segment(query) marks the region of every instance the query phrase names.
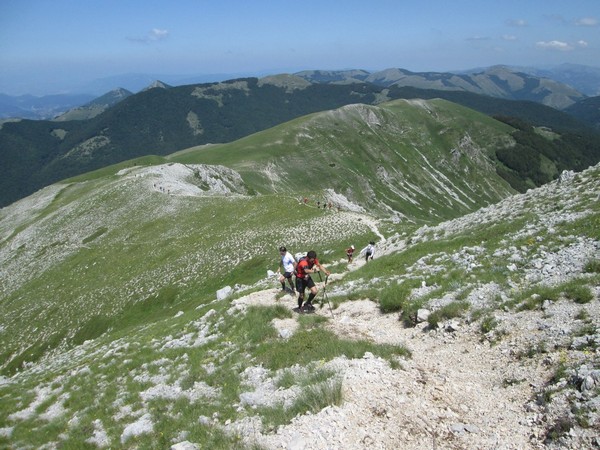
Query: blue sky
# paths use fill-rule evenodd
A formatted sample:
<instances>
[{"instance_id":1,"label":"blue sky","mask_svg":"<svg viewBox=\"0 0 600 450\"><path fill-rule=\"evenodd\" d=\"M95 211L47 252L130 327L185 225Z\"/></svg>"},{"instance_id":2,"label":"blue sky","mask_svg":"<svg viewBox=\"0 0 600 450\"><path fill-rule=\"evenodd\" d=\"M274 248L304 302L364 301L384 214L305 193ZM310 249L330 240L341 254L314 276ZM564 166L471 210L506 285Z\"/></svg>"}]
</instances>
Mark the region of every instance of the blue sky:
<instances>
[{"instance_id":1,"label":"blue sky","mask_svg":"<svg viewBox=\"0 0 600 450\"><path fill-rule=\"evenodd\" d=\"M0 0L0 93L10 94L67 92L94 79L129 73L198 75L203 74L257 74L291 72L308 69L340 69L357 68L373 71L394 67L417 71L451 71L501 64L539 67L564 63L573 63L600 67L600 0L453 0L370 0L305 0L301 1L271 0Z\"/></svg>"}]
</instances>

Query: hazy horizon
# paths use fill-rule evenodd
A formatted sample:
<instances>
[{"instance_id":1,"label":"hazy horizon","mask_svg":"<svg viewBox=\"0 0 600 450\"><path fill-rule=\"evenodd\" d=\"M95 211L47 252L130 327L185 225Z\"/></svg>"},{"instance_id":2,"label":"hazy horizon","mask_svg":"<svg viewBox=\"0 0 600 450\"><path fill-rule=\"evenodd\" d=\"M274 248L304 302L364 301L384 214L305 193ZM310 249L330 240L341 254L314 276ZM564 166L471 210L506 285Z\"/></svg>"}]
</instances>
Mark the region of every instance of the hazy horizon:
<instances>
[{"instance_id":1,"label":"hazy horizon","mask_svg":"<svg viewBox=\"0 0 600 450\"><path fill-rule=\"evenodd\" d=\"M72 0L33 0L26 2L6 1L0 21L0 93L13 95L78 92L100 79L128 74L152 74L158 77L212 77L235 74L246 76L314 70L364 69L370 72L392 68L401 68L416 72L446 72L501 65L543 68L567 63L600 67L600 4L595 0L567 3L550 0L483 2L479 0L429 1L426 10L418 3L377 0L368 4L354 0L343 2L308 0L300 4L262 0L247 2L236 0L213 2L182 0L178 2L132 0L124 2L114 0L79 2Z\"/></svg>"}]
</instances>

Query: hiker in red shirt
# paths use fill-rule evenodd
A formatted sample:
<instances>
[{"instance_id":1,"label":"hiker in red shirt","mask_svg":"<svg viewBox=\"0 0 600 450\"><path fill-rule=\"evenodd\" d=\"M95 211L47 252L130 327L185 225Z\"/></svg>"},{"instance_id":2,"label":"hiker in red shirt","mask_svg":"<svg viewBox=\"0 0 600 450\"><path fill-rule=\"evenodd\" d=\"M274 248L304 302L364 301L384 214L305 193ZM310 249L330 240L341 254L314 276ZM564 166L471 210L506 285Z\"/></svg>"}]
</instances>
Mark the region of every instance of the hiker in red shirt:
<instances>
[{"instance_id":1,"label":"hiker in red shirt","mask_svg":"<svg viewBox=\"0 0 600 450\"><path fill-rule=\"evenodd\" d=\"M352 246L346 249L346 254L348 258L348 263L351 263L353 260L353 255L355 248L353 244Z\"/></svg>"},{"instance_id":2,"label":"hiker in red shirt","mask_svg":"<svg viewBox=\"0 0 600 450\"><path fill-rule=\"evenodd\" d=\"M296 289L299 294L298 301L298 308L299 312L310 312L315 310L314 306L312 304L312 300L316 297L318 290L310 275L310 274L317 273L321 270L329 276L330 272L320 264L315 251L309 251L306 257L300 259L296 267ZM306 302L304 302L304 295L306 288L310 288L310 293Z\"/></svg>"}]
</instances>

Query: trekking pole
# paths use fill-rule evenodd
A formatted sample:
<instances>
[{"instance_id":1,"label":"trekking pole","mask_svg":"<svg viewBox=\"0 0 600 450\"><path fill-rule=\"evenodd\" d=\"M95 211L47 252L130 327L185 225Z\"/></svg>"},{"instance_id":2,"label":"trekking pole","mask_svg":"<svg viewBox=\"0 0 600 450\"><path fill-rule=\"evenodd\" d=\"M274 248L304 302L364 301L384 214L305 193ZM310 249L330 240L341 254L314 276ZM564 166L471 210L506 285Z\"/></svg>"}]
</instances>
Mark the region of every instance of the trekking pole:
<instances>
[{"instance_id":1,"label":"trekking pole","mask_svg":"<svg viewBox=\"0 0 600 450\"><path fill-rule=\"evenodd\" d=\"M328 276L327 274L323 288L323 296L324 298L327 302L333 319L335 319L335 317L330 303L328 297L326 293L326 288L328 280ZM320 271L318 271L320 282L324 281L322 279L322 277Z\"/></svg>"}]
</instances>

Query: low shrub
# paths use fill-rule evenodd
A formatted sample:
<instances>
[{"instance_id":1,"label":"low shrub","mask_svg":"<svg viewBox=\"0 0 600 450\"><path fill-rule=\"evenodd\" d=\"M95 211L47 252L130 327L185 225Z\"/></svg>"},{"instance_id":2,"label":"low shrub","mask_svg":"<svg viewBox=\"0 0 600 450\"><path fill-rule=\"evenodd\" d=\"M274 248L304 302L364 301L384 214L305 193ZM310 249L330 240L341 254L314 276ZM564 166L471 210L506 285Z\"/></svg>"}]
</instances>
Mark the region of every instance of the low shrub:
<instances>
[{"instance_id":1,"label":"low shrub","mask_svg":"<svg viewBox=\"0 0 600 450\"><path fill-rule=\"evenodd\" d=\"M412 289L405 283L401 284L393 284L385 288L381 293L379 297L379 309L384 313L394 312L402 310L408 302Z\"/></svg>"},{"instance_id":2,"label":"low shrub","mask_svg":"<svg viewBox=\"0 0 600 450\"><path fill-rule=\"evenodd\" d=\"M498 323L494 316L490 315L488 315L483 318L480 325L480 329L483 334L486 334L492 331L497 327Z\"/></svg>"},{"instance_id":3,"label":"low shrub","mask_svg":"<svg viewBox=\"0 0 600 450\"><path fill-rule=\"evenodd\" d=\"M581 285L577 283L572 283L565 286L564 296L576 303L581 304L589 303L594 297L592 292L589 286Z\"/></svg>"},{"instance_id":4,"label":"low shrub","mask_svg":"<svg viewBox=\"0 0 600 450\"><path fill-rule=\"evenodd\" d=\"M452 318L459 317L466 311L467 311L470 306L468 302L456 301L449 304L430 314L428 318L429 327L433 328L437 327L439 322L443 320L447 320Z\"/></svg>"},{"instance_id":5,"label":"low shrub","mask_svg":"<svg viewBox=\"0 0 600 450\"><path fill-rule=\"evenodd\" d=\"M523 292L520 297L522 302L517 309L520 311L529 310L535 310L540 309L545 300L556 301L560 298L560 290L556 288L547 286L540 285Z\"/></svg>"},{"instance_id":6,"label":"low shrub","mask_svg":"<svg viewBox=\"0 0 600 450\"><path fill-rule=\"evenodd\" d=\"M313 413L317 413L322 409L330 405L341 405L342 401L342 380L335 378L324 382L313 385L304 390L302 394L297 400L295 406L300 409L305 411L309 411Z\"/></svg>"},{"instance_id":7,"label":"low shrub","mask_svg":"<svg viewBox=\"0 0 600 450\"><path fill-rule=\"evenodd\" d=\"M586 310L582 308L575 316L576 321L577 320L580 320L586 322L590 320L590 316L587 310Z\"/></svg>"},{"instance_id":8,"label":"low shrub","mask_svg":"<svg viewBox=\"0 0 600 450\"><path fill-rule=\"evenodd\" d=\"M600 259L590 259L584 266L584 272L589 273L600 273Z\"/></svg>"},{"instance_id":9,"label":"low shrub","mask_svg":"<svg viewBox=\"0 0 600 450\"><path fill-rule=\"evenodd\" d=\"M400 318L406 327L414 327L417 322L417 314L419 309L423 307L424 300L420 299L406 301L403 307L400 316Z\"/></svg>"},{"instance_id":10,"label":"low shrub","mask_svg":"<svg viewBox=\"0 0 600 450\"><path fill-rule=\"evenodd\" d=\"M548 430L546 436L545 443L550 443L559 439L564 436L568 434L568 433L574 425L571 419L567 417L559 417L556 421Z\"/></svg>"}]
</instances>

